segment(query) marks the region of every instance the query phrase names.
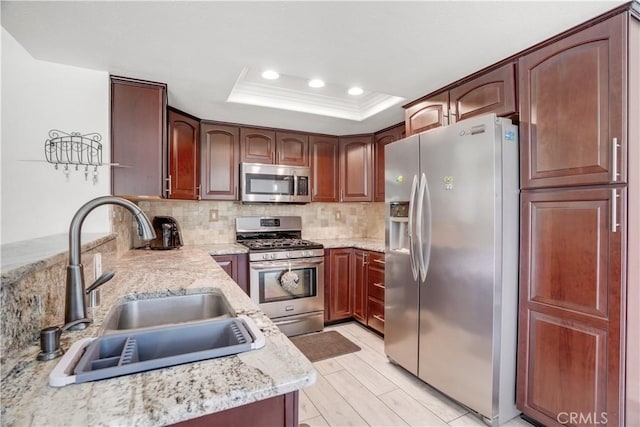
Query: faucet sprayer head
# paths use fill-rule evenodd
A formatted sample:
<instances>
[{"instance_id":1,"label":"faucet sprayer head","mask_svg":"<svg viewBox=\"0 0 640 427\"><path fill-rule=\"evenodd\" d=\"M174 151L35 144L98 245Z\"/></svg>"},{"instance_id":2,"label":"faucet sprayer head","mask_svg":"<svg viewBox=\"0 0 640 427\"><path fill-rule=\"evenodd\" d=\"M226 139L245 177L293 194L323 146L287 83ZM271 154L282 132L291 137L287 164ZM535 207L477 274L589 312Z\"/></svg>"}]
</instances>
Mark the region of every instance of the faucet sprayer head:
<instances>
[{"instance_id":1,"label":"faucet sprayer head","mask_svg":"<svg viewBox=\"0 0 640 427\"><path fill-rule=\"evenodd\" d=\"M141 211L133 216L136 219L138 227L138 234L142 240L151 240L157 237L154 229L148 218L143 211Z\"/></svg>"}]
</instances>

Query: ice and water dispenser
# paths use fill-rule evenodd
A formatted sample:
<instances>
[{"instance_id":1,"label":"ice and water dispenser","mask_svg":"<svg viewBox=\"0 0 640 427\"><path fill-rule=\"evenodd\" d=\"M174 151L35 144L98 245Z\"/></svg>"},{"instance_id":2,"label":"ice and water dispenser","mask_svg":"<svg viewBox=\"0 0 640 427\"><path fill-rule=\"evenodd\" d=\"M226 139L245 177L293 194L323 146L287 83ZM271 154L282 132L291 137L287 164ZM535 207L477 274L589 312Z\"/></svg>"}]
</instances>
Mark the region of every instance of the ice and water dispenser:
<instances>
[{"instance_id":1,"label":"ice and water dispenser","mask_svg":"<svg viewBox=\"0 0 640 427\"><path fill-rule=\"evenodd\" d=\"M409 221L409 202L395 202L389 204L389 250L391 251L404 252L409 253L410 238Z\"/></svg>"}]
</instances>

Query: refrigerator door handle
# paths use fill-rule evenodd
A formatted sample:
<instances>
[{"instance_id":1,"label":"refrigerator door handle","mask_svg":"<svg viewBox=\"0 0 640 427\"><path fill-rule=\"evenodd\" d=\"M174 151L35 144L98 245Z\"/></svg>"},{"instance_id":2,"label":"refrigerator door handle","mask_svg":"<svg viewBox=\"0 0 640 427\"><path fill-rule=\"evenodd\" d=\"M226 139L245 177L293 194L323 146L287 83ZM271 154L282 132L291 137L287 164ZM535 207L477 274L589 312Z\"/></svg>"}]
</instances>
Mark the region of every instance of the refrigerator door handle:
<instances>
[{"instance_id":1,"label":"refrigerator door handle","mask_svg":"<svg viewBox=\"0 0 640 427\"><path fill-rule=\"evenodd\" d=\"M414 224L414 214L416 202L415 198L416 198L418 186L418 176L414 175L411 189L411 193L409 201L408 224L409 248L411 267L412 272L414 281L418 279L418 274L419 274L416 255L415 252L415 247Z\"/></svg>"},{"instance_id":2,"label":"refrigerator door handle","mask_svg":"<svg viewBox=\"0 0 640 427\"><path fill-rule=\"evenodd\" d=\"M422 173L418 198L417 217L417 229L416 233L418 238L418 247L419 263L420 279L423 283L426 278L430 261L431 239L431 219L430 198L426 174ZM425 216L429 217L426 225L428 233L426 242L423 242L423 231ZM426 212L423 212L423 210L425 203L426 198Z\"/></svg>"},{"instance_id":3,"label":"refrigerator door handle","mask_svg":"<svg viewBox=\"0 0 640 427\"><path fill-rule=\"evenodd\" d=\"M424 277L427 275L424 272L424 257L422 236L423 222L423 209L424 191L426 184L426 175L423 173L420 180L420 185L418 193L417 220L416 232L418 245L419 270L420 274L420 281L424 281Z\"/></svg>"}]
</instances>

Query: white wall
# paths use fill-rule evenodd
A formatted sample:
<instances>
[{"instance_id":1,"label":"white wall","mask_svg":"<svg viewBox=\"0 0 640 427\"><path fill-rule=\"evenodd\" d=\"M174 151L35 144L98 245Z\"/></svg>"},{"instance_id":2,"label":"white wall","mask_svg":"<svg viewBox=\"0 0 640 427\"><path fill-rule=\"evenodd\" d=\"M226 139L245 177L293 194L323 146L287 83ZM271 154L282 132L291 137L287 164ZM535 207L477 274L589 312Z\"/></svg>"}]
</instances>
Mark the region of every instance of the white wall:
<instances>
[{"instance_id":1,"label":"white wall","mask_svg":"<svg viewBox=\"0 0 640 427\"><path fill-rule=\"evenodd\" d=\"M2 27L1 41L2 47L1 60L2 64L1 85L2 102L0 147L1 151L1 244L67 232L69 224L76 210L87 201L110 192L110 167L104 166L98 167L99 179L96 185L92 184L91 174L86 182L83 171L72 170L66 179L61 168L54 170L54 166L45 161L44 146L50 129L86 134L94 132L102 134L103 152L103 162L110 162L109 103L109 77L108 73L36 60ZM83 232L109 232L110 228L108 207L102 205L89 215L84 223ZM25 162L21 160L39 160Z\"/></svg>"}]
</instances>

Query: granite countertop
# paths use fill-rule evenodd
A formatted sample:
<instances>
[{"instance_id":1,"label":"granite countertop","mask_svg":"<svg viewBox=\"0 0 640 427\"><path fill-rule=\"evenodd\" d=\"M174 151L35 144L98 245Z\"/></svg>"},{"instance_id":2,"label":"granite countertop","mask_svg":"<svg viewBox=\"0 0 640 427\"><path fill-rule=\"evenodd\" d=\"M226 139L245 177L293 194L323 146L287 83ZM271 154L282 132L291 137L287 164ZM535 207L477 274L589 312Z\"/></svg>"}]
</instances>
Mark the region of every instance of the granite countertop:
<instances>
[{"instance_id":1,"label":"granite countertop","mask_svg":"<svg viewBox=\"0 0 640 427\"><path fill-rule=\"evenodd\" d=\"M54 235L1 245L2 257L1 261L2 283L15 281L27 274L31 274L39 269L56 263L68 257L69 239L69 233L63 233ZM116 238L117 233L81 233L82 252L88 251L107 242Z\"/></svg>"},{"instance_id":2,"label":"granite countertop","mask_svg":"<svg viewBox=\"0 0 640 427\"><path fill-rule=\"evenodd\" d=\"M178 294L205 292L218 289L225 295L236 314L244 314L252 318L265 335L266 345L261 349L236 355L177 366L122 377L55 388L48 385L48 375L60 359L40 363L34 359L39 351L38 342L14 353L2 355L2 424L7 426L42 425L164 425L198 417L300 389L313 383L316 375L313 366L212 259L208 250L197 247L190 247L169 251L131 250L116 262L114 279L102 287L102 304L90 313L95 322L84 331L64 332L61 341L62 347L66 349L76 340L97 335L110 308L120 301Z\"/></svg>"},{"instance_id":3,"label":"granite countertop","mask_svg":"<svg viewBox=\"0 0 640 427\"><path fill-rule=\"evenodd\" d=\"M385 241L376 239L354 238L348 239L321 239L316 241L323 244L326 249L337 248L345 248L352 247L360 249L384 253L385 249Z\"/></svg>"}]
</instances>

